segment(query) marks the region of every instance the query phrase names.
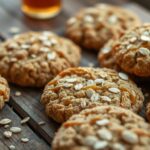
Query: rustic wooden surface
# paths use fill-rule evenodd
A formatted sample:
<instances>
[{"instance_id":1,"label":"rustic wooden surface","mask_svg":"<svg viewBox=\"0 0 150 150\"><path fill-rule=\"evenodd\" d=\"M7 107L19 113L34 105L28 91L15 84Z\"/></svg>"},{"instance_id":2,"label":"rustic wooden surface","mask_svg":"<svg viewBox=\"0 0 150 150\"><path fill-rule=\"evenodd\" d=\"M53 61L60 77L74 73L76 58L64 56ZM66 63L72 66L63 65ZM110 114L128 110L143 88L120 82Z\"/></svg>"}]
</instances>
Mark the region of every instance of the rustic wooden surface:
<instances>
[{"instance_id":1,"label":"rustic wooden surface","mask_svg":"<svg viewBox=\"0 0 150 150\"><path fill-rule=\"evenodd\" d=\"M0 150L8 150L8 146L12 144L15 145L17 150L45 150L50 149L50 145L55 133L59 126L59 125L52 120L47 117L44 112L44 107L40 103L40 97L43 89L23 88L10 84L11 90L11 97L10 101L0 113L0 119L5 118L9 118L13 120L13 126L20 126L23 130L21 134L17 135L13 135L13 136L10 140L3 138L3 133L6 129L0 126ZM27 17L22 14L20 10L20 0L0 0L0 33L6 38L12 36L9 31L11 27L17 27L23 32L30 30L36 30L34 31L45 30L50 30L55 32L61 35L64 35L64 31L65 23L68 17L72 15L78 10L83 7L90 6L98 2L109 2L114 4L119 5L136 12L144 22L150 22L150 16L148 11L136 4L132 3L127 0L105 0L101 1L97 0L64 0L62 12L56 17L52 19L43 21L35 20ZM88 66L91 61L96 66L98 66L98 63L96 59L96 54L89 52L83 50L82 54L83 56L81 63L81 66ZM139 83L139 87L140 85L145 93L150 93L149 83L145 84L146 83ZM21 118L27 117L28 115L30 118L29 122L25 125L21 126L20 123ZM20 140L21 137L26 137L30 139L29 143L25 144L21 143ZM20 96L15 96L15 91L19 91L23 94ZM144 116L144 107L140 115ZM39 124L41 121L46 123L43 125Z\"/></svg>"}]
</instances>

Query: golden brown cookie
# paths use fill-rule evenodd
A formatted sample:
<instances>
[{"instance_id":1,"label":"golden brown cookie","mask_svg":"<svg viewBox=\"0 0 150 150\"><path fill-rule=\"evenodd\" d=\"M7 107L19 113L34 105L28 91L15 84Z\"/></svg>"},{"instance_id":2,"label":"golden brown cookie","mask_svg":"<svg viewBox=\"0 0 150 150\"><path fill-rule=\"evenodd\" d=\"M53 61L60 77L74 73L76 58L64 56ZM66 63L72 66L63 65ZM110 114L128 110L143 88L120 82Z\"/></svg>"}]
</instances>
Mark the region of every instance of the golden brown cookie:
<instances>
[{"instance_id":1,"label":"golden brown cookie","mask_svg":"<svg viewBox=\"0 0 150 150\"><path fill-rule=\"evenodd\" d=\"M118 38L124 31L141 24L140 19L134 14L128 10L123 9L123 8L111 5L105 4L99 4L95 6L83 9L80 11L74 16L70 18L67 22L66 33L68 37L78 44L86 48L90 49L94 49L98 51L101 48L111 39L114 38Z\"/></svg>"},{"instance_id":2,"label":"golden brown cookie","mask_svg":"<svg viewBox=\"0 0 150 150\"><path fill-rule=\"evenodd\" d=\"M74 44L74 43L67 39L58 36L53 33L46 31L42 31L44 32L30 32L14 36L13 38L8 40L0 45L0 74L6 78L9 81L16 84L23 86L39 87L43 86L51 79L61 71L69 67L79 66L78 65L80 61L80 48Z\"/></svg>"},{"instance_id":3,"label":"golden brown cookie","mask_svg":"<svg viewBox=\"0 0 150 150\"><path fill-rule=\"evenodd\" d=\"M137 27L123 35L117 44L113 46L113 54L115 58L116 64L124 71L131 74L141 77L150 77L150 24L145 24L145 25L138 27Z\"/></svg>"},{"instance_id":4,"label":"golden brown cookie","mask_svg":"<svg viewBox=\"0 0 150 150\"><path fill-rule=\"evenodd\" d=\"M101 106L91 109L87 109L83 111L77 115L73 115L70 119L63 124L56 134L52 144L53 150L149 150L150 148L150 126L149 124L145 122L143 118L135 114L129 110L121 108L122 107L108 106Z\"/></svg>"},{"instance_id":5,"label":"golden brown cookie","mask_svg":"<svg viewBox=\"0 0 150 150\"><path fill-rule=\"evenodd\" d=\"M6 103L9 99L10 93L10 89L9 89L7 81L2 77L0 75L0 110L4 107L5 101Z\"/></svg>"},{"instance_id":6,"label":"golden brown cookie","mask_svg":"<svg viewBox=\"0 0 150 150\"><path fill-rule=\"evenodd\" d=\"M70 68L63 71L47 84L45 88L42 96L41 101L45 106L47 115L53 119L58 122L63 122L71 116L80 112L81 110L94 107L98 105L111 105L120 106L125 108L130 109L136 112L139 111L143 103L144 98L142 93L140 89L129 79L127 75L121 72L117 72L113 70L104 68L103 69L95 68L80 67L78 68Z\"/></svg>"}]
</instances>

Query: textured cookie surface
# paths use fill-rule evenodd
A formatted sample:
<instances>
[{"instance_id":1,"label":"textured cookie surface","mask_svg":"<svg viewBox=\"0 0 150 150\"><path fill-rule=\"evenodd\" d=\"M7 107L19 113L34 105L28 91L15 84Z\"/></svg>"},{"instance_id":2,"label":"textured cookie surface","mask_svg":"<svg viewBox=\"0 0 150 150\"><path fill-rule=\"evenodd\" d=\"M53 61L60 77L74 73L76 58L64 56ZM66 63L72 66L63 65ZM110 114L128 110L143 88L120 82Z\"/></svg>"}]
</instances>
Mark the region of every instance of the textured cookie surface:
<instances>
[{"instance_id":1,"label":"textured cookie surface","mask_svg":"<svg viewBox=\"0 0 150 150\"><path fill-rule=\"evenodd\" d=\"M82 46L83 46L89 49L96 49L97 51L107 42L112 38L116 38L121 35L124 31L130 29L130 28L138 25L141 24L139 19L136 15L129 11L122 8L110 5L104 4L100 4L93 7L83 9L77 13L74 17L70 18L67 22L66 33L70 39Z\"/></svg>"},{"instance_id":2,"label":"textured cookie surface","mask_svg":"<svg viewBox=\"0 0 150 150\"><path fill-rule=\"evenodd\" d=\"M48 83L44 90L41 100L41 102L45 105L48 116L52 118L58 122L63 122L68 119L72 115L80 112L81 110L94 107L98 105L112 105L124 107L130 109L134 111L138 111L141 107L143 103L143 95L140 89L138 89L136 85L129 79L127 75L121 72L119 73L110 69L90 68L82 67L77 68L70 68L61 72L58 76Z\"/></svg>"},{"instance_id":3,"label":"textured cookie surface","mask_svg":"<svg viewBox=\"0 0 150 150\"><path fill-rule=\"evenodd\" d=\"M113 48L115 59L116 62L120 67L124 71L137 76L144 77L150 77L150 24L148 24L136 28L125 34Z\"/></svg>"},{"instance_id":4,"label":"textured cookie surface","mask_svg":"<svg viewBox=\"0 0 150 150\"><path fill-rule=\"evenodd\" d=\"M8 86L8 84L6 80L2 77L0 75L0 111L2 109L6 101L7 102L9 100L10 90Z\"/></svg>"},{"instance_id":5,"label":"textured cookie surface","mask_svg":"<svg viewBox=\"0 0 150 150\"><path fill-rule=\"evenodd\" d=\"M30 32L18 35L17 35L13 38L8 40L0 45L0 74L5 77L8 81L15 83L22 86L28 86L39 87L43 86L51 79L61 71L69 67L73 67L78 65L80 60L80 51L79 47L74 44L70 41L64 38L62 38L50 32L46 31L44 32Z\"/></svg>"},{"instance_id":6,"label":"textured cookie surface","mask_svg":"<svg viewBox=\"0 0 150 150\"><path fill-rule=\"evenodd\" d=\"M112 106L100 106L95 108L82 111L80 114L72 116L69 120L62 125L58 132L57 132L52 145L53 146L53 150L149 150L150 148L150 125L144 121L144 119L130 111L129 110L118 107Z\"/></svg>"}]
</instances>

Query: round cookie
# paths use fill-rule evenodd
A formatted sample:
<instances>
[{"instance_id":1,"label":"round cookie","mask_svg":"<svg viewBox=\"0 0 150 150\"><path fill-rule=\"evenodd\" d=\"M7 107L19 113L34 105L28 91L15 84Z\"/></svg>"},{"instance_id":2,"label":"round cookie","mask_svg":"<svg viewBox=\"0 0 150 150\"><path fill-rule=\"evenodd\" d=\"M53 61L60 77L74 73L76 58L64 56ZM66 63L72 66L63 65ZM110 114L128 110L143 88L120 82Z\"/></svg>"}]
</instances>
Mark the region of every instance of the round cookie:
<instances>
[{"instance_id":1,"label":"round cookie","mask_svg":"<svg viewBox=\"0 0 150 150\"><path fill-rule=\"evenodd\" d=\"M122 70L133 75L141 77L150 77L150 24L145 24L145 25L138 27L137 27L123 35L117 44L114 45L112 50L113 52L116 63Z\"/></svg>"},{"instance_id":2,"label":"round cookie","mask_svg":"<svg viewBox=\"0 0 150 150\"><path fill-rule=\"evenodd\" d=\"M76 43L86 48L90 49L94 49L98 51L101 48L111 39L114 38L118 38L124 31L141 24L141 22L139 18L134 14L128 10L126 10L120 7L112 6L114 5L103 4L99 4L95 6L83 9L76 14L75 16L70 18L67 22L66 29L66 35Z\"/></svg>"},{"instance_id":3,"label":"round cookie","mask_svg":"<svg viewBox=\"0 0 150 150\"><path fill-rule=\"evenodd\" d=\"M98 105L111 105L120 106L125 108L130 109L136 112L139 111L143 103L144 98L142 93L140 89L129 79L127 75L121 72L117 73L116 71L110 69L102 68L104 69L97 68L93 68L79 67L77 68L70 68L63 71L47 84L45 88L41 98L41 102L45 105L47 115L53 119L58 122L63 122L71 116L80 112L81 110L94 107Z\"/></svg>"},{"instance_id":4,"label":"round cookie","mask_svg":"<svg viewBox=\"0 0 150 150\"><path fill-rule=\"evenodd\" d=\"M10 89L9 89L7 81L2 77L0 75L0 110L4 107L5 101L6 103L9 99L10 93Z\"/></svg>"},{"instance_id":5,"label":"round cookie","mask_svg":"<svg viewBox=\"0 0 150 150\"><path fill-rule=\"evenodd\" d=\"M79 66L78 65L80 61L80 48L74 44L74 43L67 39L60 37L55 34L51 32L45 31L41 32L28 32L23 34L17 35L12 38L1 44L0 45L0 74L6 78L9 81L13 83L17 84L21 86L40 87L44 86L44 85L61 71L69 67Z\"/></svg>"},{"instance_id":6,"label":"round cookie","mask_svg":"<svg viewBox=\"0 0 150 150\"><path fill-rule=\"evenodd\" d=\"M74 115L67 121L63 124L56 134L52 144L53 150L149 150L150 148L150 126L149 124L145 122L143 118L126 109L120 108L121 107L109 106L101 106L91 109L87 109L83 111L79 114L78 115Z\"/></svg>"}]
</instances>

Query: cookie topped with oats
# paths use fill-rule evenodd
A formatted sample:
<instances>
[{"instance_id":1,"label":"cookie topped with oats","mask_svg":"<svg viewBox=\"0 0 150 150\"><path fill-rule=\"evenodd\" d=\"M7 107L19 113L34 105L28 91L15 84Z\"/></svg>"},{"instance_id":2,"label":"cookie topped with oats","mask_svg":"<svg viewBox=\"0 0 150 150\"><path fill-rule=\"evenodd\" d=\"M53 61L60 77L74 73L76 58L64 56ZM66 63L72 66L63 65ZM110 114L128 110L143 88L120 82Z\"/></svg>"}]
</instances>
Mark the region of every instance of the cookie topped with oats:
<instances>
[{"instance_id":1,"label":"cookie topped with oats","mask_svg":"<svg viewBox=\"0 0 150 150\"><path fill-rule=\"evenodd\" d=\"M105 43L107 43L110 39L119 37L123 32L131 28L141 24L140 20L135 14L128 10L123 9L123 8L111 5L105 4L98 4L98 5L91 7L83 9L76 14L76 15L70 18L67 22L66 33L68 37L78 44L86 48L90 49L94 49L98 51L99 51L99 49L103 47Z\"/></svg>"},{"instance_id":2,"label":"cookie topped with oats","mask_svg":"<svg viewBox=\"0 0 150 150\"><path fill-rule=\"evenodd\" d=\"M7 102L9 100L10 92L10 90L7 82L4 78L0 76L0 111L4 106L6 101Z\"/></svg>"},{"instance_id":3,"label":"cookie topped with oats","mask_svg":"<svg viewBox=\"0 0 150 150\"><path fill-rule=\"evenodd\" d=\"M122 70L131 74L141 77L150 77L150 24L145 24L145 25L138 27L137 27L123 35L117 44L114 44L113 49L113 51L112 49L115 59L116 63L119 65Z\"/></svg>"},{"instance_id":4,"label":"cookie topped with oats","mask_svg":"<svg viewBox=\"0 0 150 150\"><path fill-rule=\"evenodd\" d=\"M77 115L72 116L69 120L65 122L57 132L52 144L53 150L149 150L150 148L150 126L149 124L145 122L143 118L135 114L129 110L121 108L122 107L108 106L99 106L97 107L92 109L88 109L83 111Z\"/></svg>"},{"instance_id":5,"label":"cookie topped with oats","mask_svg":"<svg viewBox=\"0 0 150 150\"><path fill-rule=\"evenodd\" d=\"M80 112L81 110L94 107L98 105L111 105L120 106L125 108L130 109L136 112L140 109L143 103L144 98L142 93L140 89L131 81L127 75L122 72L117 72L113 70L104 68L103 69L97 68L80 67L76 68L70 68L63 71L51 81L47 84L42 95L41 102L45 105L48 116L52 118L58 122L63 122L68 119L72 115Z\"/></svg>"},{"instance_id":6,"label":"cookie topped with oats","mask_svg":"<svg viewBox=\"0 0 150 150\"><path fill-rule=\"evenodd\" d=\"M8 40L1 44L0 45L0 74L6 78L9 81L13 83L17 84L21 86L40 87L44 86L46 83L61 71L69 67L79 66L78 65L80 61L80 48L74 44L74 43L67 39L60 37L53 33L48 31L45 31L41 32L29 32L14 36L13 38Z\"/></svg>"}]
</instances>

